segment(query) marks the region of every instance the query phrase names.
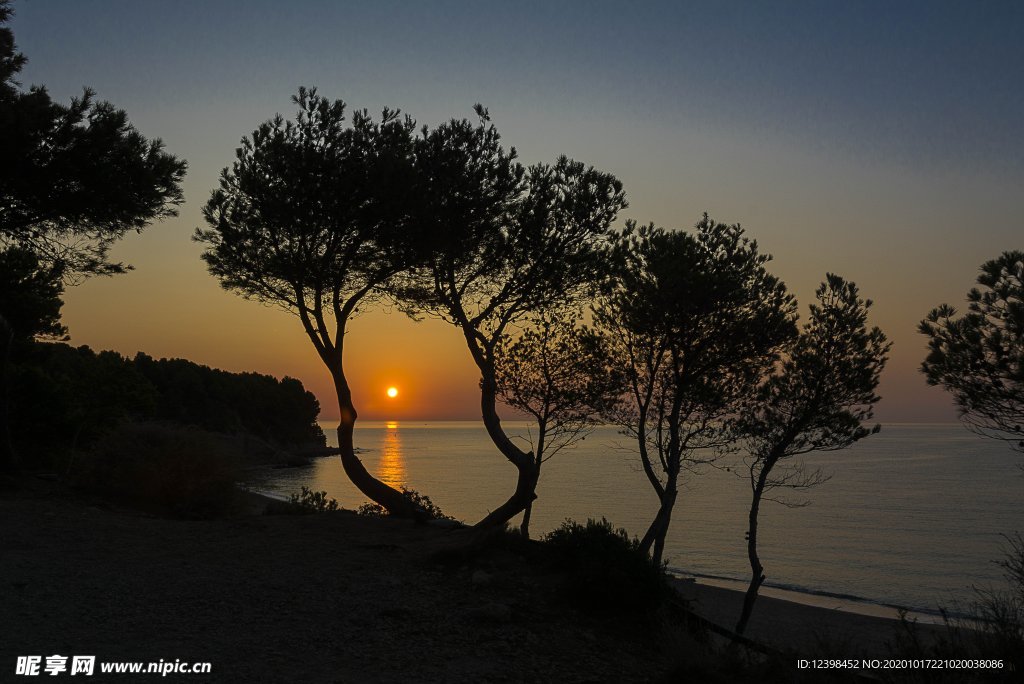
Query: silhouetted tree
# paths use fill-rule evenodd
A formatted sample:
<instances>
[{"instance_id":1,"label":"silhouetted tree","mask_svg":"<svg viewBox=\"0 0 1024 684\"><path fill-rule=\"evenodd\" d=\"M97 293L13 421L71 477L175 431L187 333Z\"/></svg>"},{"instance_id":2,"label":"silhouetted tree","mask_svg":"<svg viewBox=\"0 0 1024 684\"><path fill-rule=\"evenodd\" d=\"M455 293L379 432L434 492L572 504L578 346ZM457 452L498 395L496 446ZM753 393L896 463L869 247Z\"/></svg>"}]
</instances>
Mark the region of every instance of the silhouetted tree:
<instances>
[{"instance_id":1,"label":"silhouetted tree","mask_svg":"<svg viewBox=\"0 0 1024 684\"><path fill-rule=\"evenodd\" d=\"M320 408L317 398L296 379L287 376L279 380L272 376L250 372L234 373L212 368L183 359L154 359L140 352L130 362L155 388L159 396L153 418L199 426L213 432L251 435L282 448L324 447L325 439L317 420Z\"/></svg>"},{"instance_id":2,"label":"silhouetted tree","mask_svg":"<svg viewBox=\"0 0 1024 684\"><path fill-rule=\"evenodd\" d=\"M553 165L538 165L525 169L515 161L515 150L505 151L485 109L477 105L478 123L454 120L424 133L418 142L417 160L426 205L421 214L431 240L419 281L399 293L410 310L435 315L461 329L471 355L481 374L481 412L488 434L501 453L518 469L517 487L511 497L476 524L480 527L500 526L525 509L534 496L537 474L535 456L517 447L502 428L497 411L498 389L495 367L504 342L515 327L538 313L575 299L600 270L597 248L625 202L621 184L614 177L563 157Z\"/></svg>"},{"instance_id":3,"label":"silhouetted tree","mask_svg":"<svg viewBox=\"0 0 1024 684\"><path fill-rule=\"evenodd\" d=\"M598 338L577 327L578 313L570 308L547 313L513 340L502 340L495 349L495 373L498 395L503 403L528 415L532 421L529 438L538 481L543 463L563 449L573 446L586 437L599 420L598 412L615 392L616 384L610 373ZM533 505L532 499L524 510L520 530L523 536L528 537Z\"/></svg>"},{"instance_id":4,"label":"silhouetted tree","mask_svg":"<svg viewBox=\"0 0 1024 684\"><path fill-rule=\"evenodd\" d=\"M890 346L878 327L867 329L867 315L871 302L860 298L856 286L831 273L815 293L819 304L811 306L810 320L783 353L783 360L744 405L734 425L737 437L746 444L746 460L752 496L748 517L747 546L752 575L735 632L743 634L765 575L757 550L758 516L762 500L776 500L793 507L805 504L766 497L776 489L806 490L828 479L820 470L809 470L792 458L817 451L841 450L879 429L863 427L879 397L874 394Z\"/></svg>"},{"instance_id":5,"label":"silhouetted tree","mask_svg":"<svg viewBox=\"0 0 1024 684\"><path fill-rule=\"evenodd\" d=\"M338 432L342 466L353 484L368 497L398 515L416 515L415 507L399 492L370 475L353 450L353 431L357 415L343 365L345 339L351 318L376 296L376 289L410 265L413 226L409 211L413 188L413 121L385 109L378 123L365 111L355 111L347 122L345 102L326 99L303 87L293 100L299 109L294 123L275 116L242 141L233 166L222 171L220 188L214 191L203 212L210 230L196 230L196 239L207 246L202 258L224 288L252 299L285 308L298 316L304 330L334 380L340 412Z\"/></svg>"},{"instance_id":6,"label":"silhouetted tree","mask_svg":"<svg viewBox=\"0 0 1024 684\"><path fill-rule=\"evenodd\" d=\"M609 345L610 361L625 377L624 396L605 416L637 440L642 467L660 501L658 513L641 541L641 548L660 564L681 474L715 458L715 452L731 443L724 425L742 399L751 392L780 349L795 333L793 300L779 280L769 274L763 265L771 258L758 252L756 243L747 239L738 225L717 224L705 215L692 234L630 224L616 239L609 255L615 271L595 309L595 324Z\"/></svg>"},{"instance_id":7,"label":"silhouetted tree","mask_svg":"<svg viewBox=\"0 0 1024 684\"><path fill-rule=\"evenodd\" d=\"M58 274L41 264L35 253L28 249L13 246L0 251L0 311L14 336L26 340L35 337L56 338L65 336L68 330L60 322L61 297L65 287Z\"/></svg>"},{"instance_id":8,"label":"silhouetted tree","mask_svg":"<svg viewBox=\"0 0 1024 684\"><path fill-rule=\"evenodd\" d=\"M296 380L253 373L230 373L182 359L154 359L140 352L132 360L112 351L93 352L89 347L72 347L66 344L38 342L24 346L11 366L11 388L18 401L11 408L12 441L24 451L30 446L34 463L58 466L74 447L88 448L95 440L125 420L156 421L202 427L208 431L238 436L239 441L254 447L245 454L258 462L279 457L279 449L322 447L326 441L316 419L319 412L319 401Z\"/></svg>"},{"instance_id":9,"label":"silhouetted tree","mask_svg":"<svg viewBox=\"0 0 1024 684\"><path fill-rule=\"evenodd\" d=\"M979 286L968 293L968 311L962 316L956 318L956 309L945 304L933 310L919 326L920 332L929 338L929 352L921 367L929 384L942 386L953 395L964 423L972 430L982 435L1007 441L1018 451L1024 452L1024 252L1010 251L982 265L977 281Z\"/></svg>"},{"instance_id":10,"label":"silhouetted tree","mask_svg":"<svg viewBox=\"0 0 1024 684\"><path fill-rule=\"evenodd\" d=\"M152 221L175 214L174 206L182 202L181 182L187 165L164 151L160 140L147 140L129 124L126 113L105 102L96 102L92 91L87 89L67 106L53 102L44 86L34 86L25 91L15 79L27 59L16 51L12 32L6 25L12 13L8 0L0 0L0 147L4 152L0 167L0 251L15 249L32 252L38 264L37 272L69 284L89 276L121 273L131 267L107 259L110 246L130 230L139 231ZM7 358L12 337L32 333L15 331L6 311L0 310L0 363ZM6 413L0 414L0 469L12 467L13 453L9 447ZM0 383L0 396L6 397L7 388Z\"/></svg>"}]
</instances>

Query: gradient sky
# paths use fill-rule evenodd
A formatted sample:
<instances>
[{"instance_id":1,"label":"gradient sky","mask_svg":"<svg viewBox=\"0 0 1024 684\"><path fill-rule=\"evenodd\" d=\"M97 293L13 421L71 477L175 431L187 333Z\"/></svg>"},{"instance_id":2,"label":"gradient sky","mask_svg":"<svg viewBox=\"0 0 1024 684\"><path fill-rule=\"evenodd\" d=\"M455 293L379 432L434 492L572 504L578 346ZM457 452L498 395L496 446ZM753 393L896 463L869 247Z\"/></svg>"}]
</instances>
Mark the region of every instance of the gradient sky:
<instances>
[{"instance_id":1,"label":"gradient sky","mask_svg":"<svg viewBox=\"0 0 1024 684\"><path fill-rule=\"evenodd\" d=\"M935 304L961 304L982 262L1024 243L1024 2L802 2L694 3L278 2L21 0L12 23L19 49L30 58L21 81L46 85L57 99L67 100L87 85L127 112L137 128L190 163L181 215L124 240L113 254L137 267L127 276L92 280L68 292L63 313L74 343L131 354L183 357L232 371L251 370L299 378L321 398L324 419L338 415L329 378L293 316L225 293L206 272L190 234L202 221L200 209L241 139L274 113L293 114L290 96L303 84L360 108L398 107L425 124L471 115L474 102L486 104L507 145L517 147L523 162L551 161L563 153L619 176L631 203L622 217L689 229L705 210L719 221L741 223L775 259L772 267L806 305L827 270L852 278L875 303L873 320L895 342L876 414L881 421L946 421L956 416L944 391L927 387L917 369L926 349L915 325ZM458 332L437 321L414 323L398 313L373 312L353 322L346 359L360 417L374 419L471 419L478 416L477 374ZM383 395L390 384L403 390L394 402Z\"/></svg>"}]
</instances>

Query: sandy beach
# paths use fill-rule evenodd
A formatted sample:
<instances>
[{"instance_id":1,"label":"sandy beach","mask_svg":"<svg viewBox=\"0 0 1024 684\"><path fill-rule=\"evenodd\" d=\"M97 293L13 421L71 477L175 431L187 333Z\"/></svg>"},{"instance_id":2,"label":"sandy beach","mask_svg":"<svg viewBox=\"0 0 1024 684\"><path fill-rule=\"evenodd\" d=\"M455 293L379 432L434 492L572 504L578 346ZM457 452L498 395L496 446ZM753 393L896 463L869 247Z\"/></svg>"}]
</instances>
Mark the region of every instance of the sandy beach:
<instances>
[{"instance_id":1,"label":"sandy beach","mask_svg":"<svg viewBox=\"0 0 1024 684\"><path fill-rule=\"evenodd\" d=\"M862 614L841 608L830 608L789 601L762 595L758 599L745 635L760 643L783 650L793 650L809 658L838 658L842 657L879 658L897 656L895 640L901 629L898 619ZM742 592L692 581L679 581L674 584L681 595L691 601L695 611L712 622L727 628L733 628L740 613L744 596ZM921 633L935 634L942 629L939 625L918 622L916 629Z\"/></svg>"}]
</instances>

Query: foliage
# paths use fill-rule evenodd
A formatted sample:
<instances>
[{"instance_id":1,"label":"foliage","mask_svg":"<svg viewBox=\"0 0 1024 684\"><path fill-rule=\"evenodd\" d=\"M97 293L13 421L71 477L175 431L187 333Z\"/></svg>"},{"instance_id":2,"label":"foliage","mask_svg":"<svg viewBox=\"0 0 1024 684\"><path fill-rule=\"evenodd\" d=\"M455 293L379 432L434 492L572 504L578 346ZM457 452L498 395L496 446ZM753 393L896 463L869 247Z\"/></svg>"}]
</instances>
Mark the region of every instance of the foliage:
<instances>
[{"instance_id":1,"label":"foliage","mask_svg":"<svg viewBox=\"0 0 1024 684\"><path fill-rule=\"evenodd\" d=\"M184 200L180 186L187 165L164 151L160 140L147 140L129 124L126 113L105 102L97 102L89 89L66 105L54 103L44 86L34 86L25 92L15 79L26 60L16 51L10 29L3 25L0 31L0 147L5 151L0 170L0 248L19 247L33 252L49 271L71 280L85 275L121 273L129 267L108 260L109 247L129 231L139 231L151 221L176 214L174 207ZM0 2L0 26L8 21L11 13L8 1Z\"/></svg>"},{"instance_id":2,"label":"foliage","mask_svg":"<svg viewBox=\"0 0 1024 684\"><path fill-rule=\"evenodd\" d=\"M477 108L480 121L476 126L467 121L452 121L426 133L418 142L418 161L428 203L423 215L429 223L430 240L425 277L403 292L417 311L436 315L462 328L470 342L474 360L488 366L495 342L501 340L510 326L573 299L584 291L602 271L597 249L625 201L620 182L612 176L561 156L554 165L538 164L525 169L515 161L515 150L505 151L485 109Z\"/></svg>"},{"instance_id":3,"label":"foliage","mask_svg":"<svg viewBox=\"0 0 1024 684\"><path fill-rule=\"evenodd\" d=\"M45 87L35 86L24 92L16 78L27 59L16 51L13 34L7 25L12 13L8 0L0 0L0 151L0 260L4 274L0 296L0 470L11 470L17 465L8 422L8 363L13 339L40 335L61 336L65 331L59 323L60 295L64 284L76 282L88 276L121 273L130 267L107 258L111 245L131 230L138 232L155 219L174 215L183 198L180 186L187 164L164 152L160 140L147 140L128 121L126 113L105 102L96 102L89 88L67 106L53 102Z\"/></svg>"},{"instance_id":4,"label":"foliage","mask_svg":"<svg viewBox=\"0 0 1024 684\"><path fill-rule=\"evenodd\" d=\"M542 312L515 339L503 338L498 340L494 356L494 369L498 395L503 403L532 417L532 425L528 434L538 481L542 464L564 448L571 447L585 438L599 421L598 411L613 398L617 385L605 362L605 356L600 339L577 327L578 312L567 306L554 311ZM532 500L526 507L520 527L522 534L528 537L533 505Z\"/></svg>"},{"instance_id":5,"label":"foliage","mask_svg":"<svg viewBox=\"0 0 1024 684\"><path fill-rule=\"evenodd\" d=\"M272 376L249 372L234 373L212 368L183 359L155 359L139 352L130 363L155 387L159 397L154 415L160 419L196 425L218 432L243 432L282 447L324 446L327 442L317 421L320 410L318 399L303 387L301 381L287 376L279 380Z\"/></svg>"},{"instance_id":6,"label":"foliage","mask_svg":"<svg viewBox=\"0 0 1024 684\"><path fill-rule=\"evenodd\" d=\"M352 432L357 415L343 365L343 348L348 322L393 275L411 266L419 222L411 210L413 193L413 121L386 108L377 123L364 111L355 111L346 122L346 103L323 98L313 89L300 88L293 102L300 108L294 121L285 121L280 115L260 126L250 137L244 138L232 166L222 171L219 188L213 192L203 211L209 229L196 231L195 239L205 245L203 260L225 289L294 312L335 383L340 411L339 444L346 473L365 495L389 508L412 514L401 494L370 475L353 451Z\"/></svg>"},{"instance_id":7,"label":"foliage","mask_svg":"<svg viewBox=\"0 0 1024 684\"><path fill-rule=\"evenodd\" d=\"M785 349L783 360L744 404L739 416L732 424L736 436L745 442L751 489L785 487L801 489L814 484L817 478L796 467L783 470L774 469L781 461L812 452L843 449L877 430L864 427L863 423L871 419L878 396L874 394L891 345L877 327L869 329L866 322L871 301L860 299L856 285L830 273L815 293L819 304L810 306L810 320Z\"/></svg>"},{"instance_id":8,"label":"foliage","mask_svg":"<svg viewBox=\"0 0 1024 684\"><path fill-rule=\"evenodd\" d=\"M440 507L433 503L430 498L414 489L410 489L403 486L401 490L402 495L409 503L420 511L422 518L430 520L448 520L455 521L455 517L444 514ZM356 509L357 514L366 516L377 517L389 515L387 508L372 502L365 502Z\"/></svg>"},{"instance_id":9,"label":"foliage","mask_svg":"<svg viewBox=\"0 0 1024 684\"><path fill-rule=\"evenodd\" d=\"M149 510L178 517L201 518L215 517L232 512L237 496L238 457L227 440L197 428L154 423L127 422L109 432L89 450L81 454L73 464L72 479L79 487Z\"/></svg>"},{"instance_id":10,"label":"foliage","mask_svg":"<svg viewBox=\"0 0 1024 684\"><path fill-rule=\"evenodd\" d=\"M68 331L60 322L61 297L64 289L58 273L42 266L34 251L19 247L12 246L0 251L0 309L16 339L29 339L37 336L55 338L65 336Z\"/></svg>"},{"instance_id":11,"label":"foliage","mask_svg":"<svg viewBox=\"0 0 1024 684\"><path fill-rule=\"evenodd\" d=\"M154 418L158 398L156 390L127 359L112 351L95 352L88 347L75 348L62 343L35 343L24 345L11 365L10 390L17 399L11 406L12 441L25 456L25 465L34 468L60 466L76 448L84 448L95 442L100 436L125 420L141 420Z\"/></svg>"},{"instance_id":12,"label":"foliage","mask_svg":"<svg viewBox=\"0 0 1024 684\"><path fill-rule=\"evenodd\" d=\"M642 543L659 562L681 471L693 469L714 457L714 450L729 446L726 422L795 333L795 303L783 284L764 268L771 257L761 254L739 225L718 224L705 215L693 233L676 232L630 223L614 240L608 256L614 269L594 309L595 325L609 351L609 362L625 381L620 401L605 412L605 417L637 441L642 466L662 505Z\"/></svg>"},{"instance_id":13,"label":"foliage","mask_svg":"<svg viewBox=\"0 0 1024 684\"><path fill-rule=\"evenodd\" d=\"M536 323L524 329L517 337L500 340L495 355L495 373L498 395L503 403L530 416L537 426L537 433L531 444L537 463L545 461L563 448L570 447L584 438L598 421L597 411L611 400L618 386L610 373L598 338L577 327L578 316L568 309L552 314L540 315Z\"/></svg>"},{"instance_id":14,"label":"foliage","mask_svg":"<svg viewBox=\"0 0 1024 684\"><path fill-rule=\"evenodd\" d=\"M545 536L544 542L554 553L559 565L568 572L562 587L562 595L575 606L585 611L609 615L618 615L644 612L655 608L669 591L662 569L648 558L637 539L631 539L624 529L616 529L604 518L600 522L589 518L585 525L567 519L560 527Z\"/></svg>"},{"instance_id":15,"label":"foliage","mask_svg":"<svg viewBox=\"0 0 1024 684\"><path fill-rule=\"evenodd\" d=\"M516 493L505 503L479 522L480 526L500 526L526 507L533 495L536 468L531 456L515 446L501 427L496 408L498 390L495 366L512 329L578 298L602 271L598 248L625 201L621 183L612 176L561 156L553 165L539 164L526 169L516 162L515 150L505 150L485 108L477 106L478 123L458 119L424 132L417 140L417 169L423 206L419 209L430 244L425 243L421 268L391 288L409 312L436 316L460 328L472 358L481 373L482 409L489 436L504 456L519 469Z\"/></svg>"},{"instance_id":16,"label":"foliage","mask_svg":"<svg viewBox=\"0 0 1024 684\"><path fill-rule=\"evenodd\" d=\"M14 440L26 454L32 453L32 466L49 466L54 454L63 458L71 448L88 446L106 431L126 419L167 421L194 425L213 432L246 434L281 447L323 445L326 439L315 421L319 410L317 399L296 380L249 373L228 373L180 359L158 361L140 353L132 360L110 351L94 352L88 347L74 347L57 343L25 344L11 368L11 388L19 400L10 407Z\"/></svg>"},{"instance_id":17,"label":"foliage","mask_svg":"<svg viewBox=\"0 0 1024 684\"><path fill-rule=\"evenodd\" d=\"M346 127L346 103L320 97L314 89L301 88L292 101L300 108L294 122L276 116L243 140L233 165L222 172L220 188L214 191L203 211L210 229L196 231L196 239L207 246L202 259L225 288L239 292L242 296L285 308L298 314L318 349L330 349L341 341L328 336L325 316L333 315L339 326L376 286L409 265L399 239L409 227L408 199L412 159L412 120L386 108L377 123L364 111L354 111Z\"/></svg>"},{"instance_id":18,"label":"foliage","mask_svg":"<svg viewBox=\"0 0 1024 684\"><path fill-rule=\"evenodd\" d=\"M955 308L944 304L933 310L919 326L920 332L929 338L929 353L921 367L929 384L942 386L953 395L963 420L969 428L983 435L1008 441L1016 450L1024 452L1024 252L1010 251L982 265L977 281L979 286L968 292L968 311L958 318Z\"/></svg>"},{"instance_id":19,"label":"foliage","mask_svg":"<svg viewBox=\"0 0 1024 684\"><path fill-rule=\"evenodd\" d=\"M1024 672L1024 536L1018 534L1006 537L1008 546L1002 560L996 561L1003 571L1006 582L1006 590L983 593L979 602L979 613L985 625L982 630L988 637L990 649L1005 654L1012 659L1015 672Z\"/></svg>"},{"instance_id":20,"label":"foliage","mask_svg":"<svg viewBox=\"0 0 1024 684\"><path fill-rule=\"evenodd\" d=\"M304 512L311 513L319 513L330 512L338 510L338 502L333 498L328 498L326 491L315 492L302 485L300 493L291 495L289 503Z\"/></svg>"}]
</instances>

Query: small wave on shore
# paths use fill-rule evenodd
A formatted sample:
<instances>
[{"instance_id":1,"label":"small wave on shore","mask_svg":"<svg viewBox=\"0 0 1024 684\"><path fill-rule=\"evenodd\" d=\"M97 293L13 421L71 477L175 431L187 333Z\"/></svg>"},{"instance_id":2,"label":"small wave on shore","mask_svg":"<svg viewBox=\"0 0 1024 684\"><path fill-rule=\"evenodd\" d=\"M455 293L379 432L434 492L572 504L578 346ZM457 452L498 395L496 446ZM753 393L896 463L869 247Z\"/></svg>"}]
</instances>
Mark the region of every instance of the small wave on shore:
<instances>
[{"instance_id":1,"label":"small wave on shore","mask_svg":"<svg viewBox=\"0 0 1024 684\"><path fill-rule=\"evenodd\" d=\"M941 611L921 607L903 606L875 601L865 597L789 584L775 583L768 581L759 589L759 595L775 598L803 605L840 611L873 617L899 619L902 613L908 619L925 624L944 624L944 617ZM701 584L744 593L748 586L748 581L730 577L690 572L670 567L668 572L677 579L694 581ZM947 611L946 615L950 617L965 617L965 614Z\"/></svg>"}]
</instances>

